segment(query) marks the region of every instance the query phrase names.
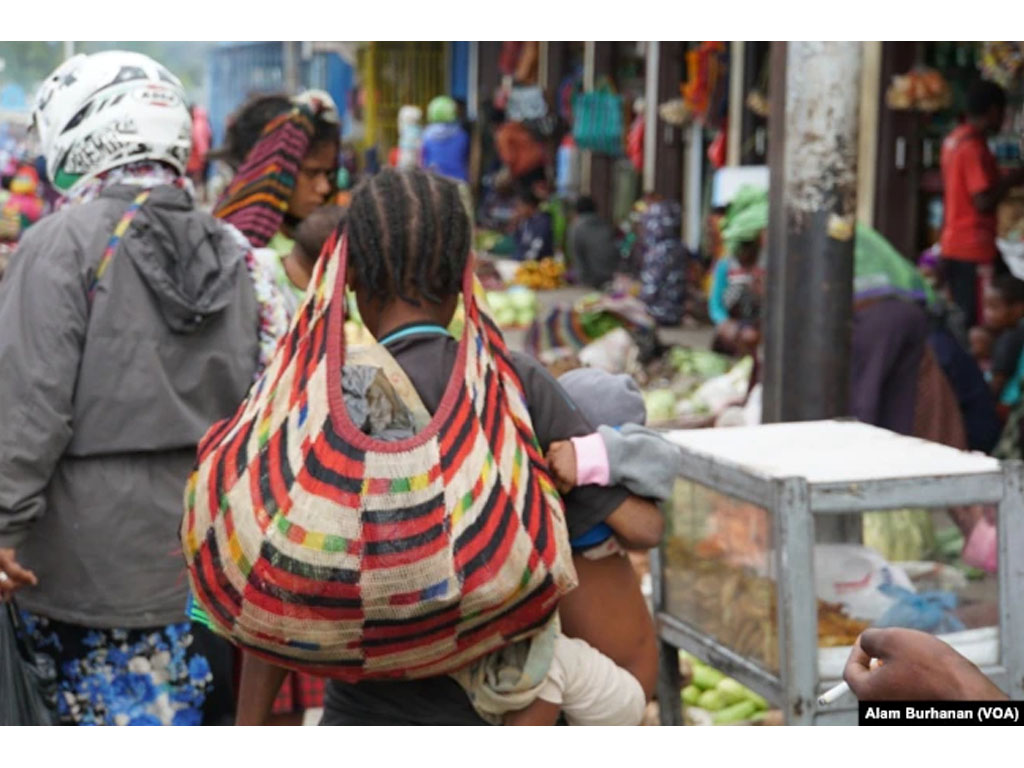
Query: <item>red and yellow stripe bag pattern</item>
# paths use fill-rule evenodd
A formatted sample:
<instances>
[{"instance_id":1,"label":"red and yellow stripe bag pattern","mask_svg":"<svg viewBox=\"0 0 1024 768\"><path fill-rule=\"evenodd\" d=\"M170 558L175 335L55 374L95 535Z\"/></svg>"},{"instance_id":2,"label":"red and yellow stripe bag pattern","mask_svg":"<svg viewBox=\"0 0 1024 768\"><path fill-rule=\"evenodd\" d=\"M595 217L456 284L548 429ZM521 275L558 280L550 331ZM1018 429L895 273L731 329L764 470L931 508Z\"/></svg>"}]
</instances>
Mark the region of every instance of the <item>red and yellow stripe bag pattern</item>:
<instances>
[{"instance_id":1,"label":"red and yellow stripe bag pattern","mask_svg":"<svg viewBox=\"0 0 1024 768\"><path fill-rule=\"evenodd\" d=\"M220 632L245 649L281 666L352 682L373 679L408 679L447 674L513 641L532 636L547 623L562 596L576 584L562 502L553 485L533 431L521 384L500 332L473 290L472 258L462 280L467 319L453 374L438 410L421 433L399 442L381 442L359 431L348 416L343 396L346 243L330 244L313 275L313 285L272 360L234 416L213 426L199 445L197 467L187 486L181 536L193 594Z\"/></svg>"}]
</instances>

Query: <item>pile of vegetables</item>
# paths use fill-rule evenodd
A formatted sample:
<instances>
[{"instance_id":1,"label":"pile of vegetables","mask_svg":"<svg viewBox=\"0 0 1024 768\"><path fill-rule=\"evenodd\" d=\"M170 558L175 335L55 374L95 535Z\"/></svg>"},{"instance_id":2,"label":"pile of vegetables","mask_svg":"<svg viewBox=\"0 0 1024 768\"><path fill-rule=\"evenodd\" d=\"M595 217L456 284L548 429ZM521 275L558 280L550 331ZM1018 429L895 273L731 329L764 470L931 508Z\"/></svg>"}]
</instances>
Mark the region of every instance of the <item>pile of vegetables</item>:
<instances>
[{"instance_id":1,"label":"pile of vegetables","mask_svg":"<svg viewBox=\"0 0 1024 768\"><path fill-rule=\"evenodd\" d=\"M687 707L695 707L710 712L713 725L728 725L750 720L755 720L769 709L768 702L759 695L684 651L680 651L680 655L688 661L693 671L691 684L685 687L682 692L682 700Z\"/></svg>"},{"instance_id":2,"label":"pile of vegetables","mask_svg":"<svg viewBox=\"0 0 1024 768\"><path fill-rule=\"evenodd\" d=\"M486 300L496 322L502 327L518 327L531 325L538 313L538 300L535 291L521 287L514 287L506 291L491 291L486 293Z\"/></svg>"},{"instance_id":3,"label":"pile of vegetables","mask_svg":"<svg viewBox=\"0 0 1024 768\"><path fill-rule=\"evenodd\" d=\"M730 358L711 351L698 348L675 346L668 353L669 363L676 372L684 375L698 377L705 380L727 373L731 364Z\"/></svg>"},{"instance_id":4,"label":"pile of vegetables","mask_svg":"<svg viewBox=\"0 0 1024 768\"><path fill-rule=\"evenodd\" d=\"M562 283L562 279L565 272L565 266L561 262L551 258L545 258L538 261L527 261L522 264L517 271L513 281L517 284L536 290L552 290L558 288Z\"/></svg>"}]
</instances>

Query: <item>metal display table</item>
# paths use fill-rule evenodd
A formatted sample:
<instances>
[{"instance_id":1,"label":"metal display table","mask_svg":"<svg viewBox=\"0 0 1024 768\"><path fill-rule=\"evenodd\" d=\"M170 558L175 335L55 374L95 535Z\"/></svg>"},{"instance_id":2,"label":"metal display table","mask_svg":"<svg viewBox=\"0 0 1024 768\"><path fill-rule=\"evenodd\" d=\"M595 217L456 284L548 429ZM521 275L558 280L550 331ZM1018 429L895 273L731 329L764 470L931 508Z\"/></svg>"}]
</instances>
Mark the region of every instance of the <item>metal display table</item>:
<instances>
[{"instance_id":1,"label":"metal display table","mask_svg":"<svg viewBox=\"0 0 1024 768\"><path fill-rule=\"evenodd\" d=\"M780 706L787 724L830 724L857 723L856 701L851 694L826 709L818 706L816 697L838 681L852 640L820 637L819 612L831 610L816 594L815 560L831 550L816 546L816 528L844 521L851 542L859 542L859 513L910 508L936 510L975 505L996 505L999 540L999 573L989 578L991 623L940 636L978 664L989 677L1012 698L1024 698L1024 607L1018 597L1024 593L1024 464L964 452L851 421L824 421L747 427L667 432L665 436L681 448L679 479L668 516L666 539L652 557L653 593L662 657L659 691L663 724L682 724L677 649L685 649Z\"/></svg>"}]
</instances>

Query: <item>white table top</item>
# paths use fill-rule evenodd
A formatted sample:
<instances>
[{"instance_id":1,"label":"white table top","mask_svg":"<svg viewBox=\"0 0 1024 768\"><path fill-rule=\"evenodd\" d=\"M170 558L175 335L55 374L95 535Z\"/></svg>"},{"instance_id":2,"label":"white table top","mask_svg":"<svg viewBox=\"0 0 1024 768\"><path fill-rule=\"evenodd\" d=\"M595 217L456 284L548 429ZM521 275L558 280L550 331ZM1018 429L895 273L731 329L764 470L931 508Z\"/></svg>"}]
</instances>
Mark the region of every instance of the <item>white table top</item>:
<instances>
[{"instance_id":1,"label":"white table top","mask_svg":"<svg viewBox=\"0 0 1024 768\"><path fill-rule=\"evenodd\" d=\"M818 421L729 428L670 431L665 436L689 452L701 455L723 464L730 464L769 478L803 477L811 484L847 483L948 475L970 475L1000 471L1000 461L979 453L970 453L852 421Z\"/></svg>"}]
</instances>

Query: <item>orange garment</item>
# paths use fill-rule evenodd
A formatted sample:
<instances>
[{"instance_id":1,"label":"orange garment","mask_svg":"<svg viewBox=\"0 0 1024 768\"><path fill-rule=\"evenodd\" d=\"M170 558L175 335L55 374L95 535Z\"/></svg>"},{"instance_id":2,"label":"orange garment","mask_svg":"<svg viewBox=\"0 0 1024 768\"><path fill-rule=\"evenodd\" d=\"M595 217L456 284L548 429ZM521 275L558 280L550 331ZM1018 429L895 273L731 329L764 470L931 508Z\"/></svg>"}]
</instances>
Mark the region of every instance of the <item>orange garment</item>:
<instances>
[{"instance_id":1,"label":"orange garment","mask_svg":"<svg viewBox=\"0 0 1024 768\"><path fill-rule=\"evenodd\" d=\"M994 212L986 213L979 212L972 202L973 196L995 185L1000 178L996 160L989 149L983 133L973 126L964 124L952 131L943 143L941 161L944 189L944 224L940 244L943 257L953 260L987 264L996 259L996 217Z\"/></svg>"},{"instance_id":2,"label":"orange garment","mask_svg":"<svg viewBox=\"0 0 1024 768\"><path fill-rule=\"evenodd\" d=\"M496 149L503 164L508 167L513 177L520 177L544 164L545 160L545 153L543 145L535 138L523 124L515 122L507 122L500 126L495 134Z\"/></svg>"}]
</instances>

